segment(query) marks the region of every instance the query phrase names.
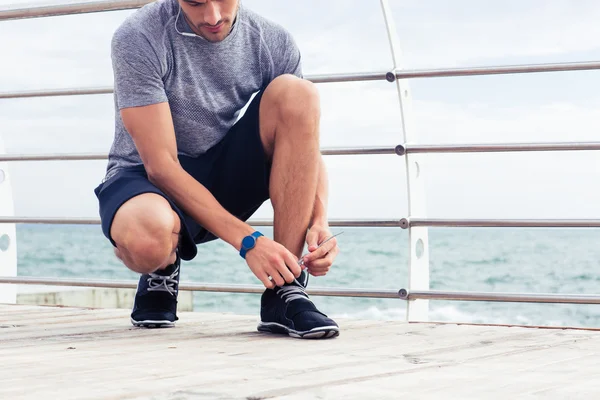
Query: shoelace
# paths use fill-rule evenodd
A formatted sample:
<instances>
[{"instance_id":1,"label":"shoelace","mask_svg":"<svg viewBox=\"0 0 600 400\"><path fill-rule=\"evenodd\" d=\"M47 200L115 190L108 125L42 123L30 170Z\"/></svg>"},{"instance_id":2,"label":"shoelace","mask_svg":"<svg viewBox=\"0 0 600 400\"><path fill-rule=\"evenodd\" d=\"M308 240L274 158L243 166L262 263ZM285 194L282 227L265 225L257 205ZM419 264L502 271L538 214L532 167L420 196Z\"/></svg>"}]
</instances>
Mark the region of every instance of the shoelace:
<instances>
[{"instance_id":1,"label":"shoelace","mask_svg":"<svg viewBox=\"0 0 600 400\"><path fill-rule=\"evenodd\" d=\"M293 286L283 286L278 288L277 293L287 303L296 299L305 299L311 301L305 291L303 287L299 285L297 286Z\"/></svg>"},{"instance_id":2,"label":"shoelace","mask_svg":"<svg viewBox=\"0 0 600 400\"><path fill-rule=\"evenodd\" d=\"M179 282L175 279L179 273L179 267L170 275L165 276L156 274L149 274L150 278L147 278L148 284L149 286L147 290L150 291L163 291L167 292L173 296L175 296L177 292L176 286Z\"/></svg>"}]
</instances>

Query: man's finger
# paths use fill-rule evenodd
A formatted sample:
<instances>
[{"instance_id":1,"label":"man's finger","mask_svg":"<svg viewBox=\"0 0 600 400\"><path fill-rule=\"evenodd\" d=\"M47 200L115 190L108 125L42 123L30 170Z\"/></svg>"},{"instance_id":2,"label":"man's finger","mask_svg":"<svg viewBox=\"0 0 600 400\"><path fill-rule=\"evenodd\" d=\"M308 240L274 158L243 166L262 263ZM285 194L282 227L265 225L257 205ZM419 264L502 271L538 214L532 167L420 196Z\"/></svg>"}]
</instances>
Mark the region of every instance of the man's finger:
<instances>
[{"instance_id":1,"label":"man's finger","mask_svg":"<svg viewBox=\"0 0 600 400\"><path fill-rule=\"evenodd\" d=\"M328 273L329 271L329 269L324 269L312 270L313 269L309 270L309 273L315 276L322 275L324 275Z\"/></svg>"},{"instance_id":2,"label":"man's finger","mask_svg":"<svg viewBox=\"0 0 600 400\"><path fill-rule=\"evenodd\" d=\"M333 239L326 243L320 248L315 251L312 252L305 256L304 259L306 263L312 262L314 260L321 258L331 251L337 246L337 242L336 238L333 238Z\"/></svg>"},{"instance_id":3,"label":"man's finger","mask_svg":"<svg viewBox=\"0 0 600 400\"><path fill-rule=\"evenodd\" d=\"M285 282L289 283L293 282L295 278L292 272L285 262L282 261L277 267L278 267L279 272L285 281Z\"/></svg>"},{"instance_id":4,"label":"man's finger","mask_svg":"<svg viewBox=\"0 0 600 400\"><path fill-rule=\"evenodd\" d=\"M286 258L285 260L288 267L291 272L296 278L300 276L302 272L302 268L298 265L298 260L291 254L293 253L287 253Z\"/></svg>"},{"instance_id":5,"label":"man's finger","mask_svg":"<svg viewBox=\"0 0 600 400\"><path fill-rule=\"evenodd\" d=\"M273 289L275 284L270 280L268 274L264 271L257 273L257 276L261 281L266 288L269 289Z\"/></svg>"},{"instance_id":6,"label":"man's finger","mask_svg":"<svg viewBox=\"0 0 600 400\"><path fill-rule=\"evenodd\" d=\"M328 256L322 259L316 260L312 262L308 265L308 269L312 271L313 270L317 270L321 269L328 268L332 265L332 261Z\"/></svg>"},{"instance_id":7,"label":"man's finger","mask_svg":"<svg viewBox=\"0 0 600 400\"><path fill-rule=\"evenodd\" d=\"M273 280L271 281L275 283L275 285L282 287L285 283L285 281L280 274L278 270L272 267L268 268L265 268L265 269L269 275L272 279Z\"/></svg>"},{"instance_id":8,"label":"man's finger","mask_svg":"<svg viewBox=\"0 0 600 400\"><path fill-rule=\"evenodd\" d=\"M307 265L307 268L312 269L328 268L332 266L334 260L335 260L336 256L339 252L339 247L335 247L332 251L323 257L323 258L316 260L313 261Z\"/></svg>"},{"instance_id":9,"label":"man's finger","mask_svg":"<svg viewBox=\"0 0 600 400\"><path fill-rule=\"evenodd\" d=\"M318 232L316 231L312 231L311 229L307 235L307 240L308 249L309 251L313 251L317 248L318 244Z\"/></svg>"}]
</instances>

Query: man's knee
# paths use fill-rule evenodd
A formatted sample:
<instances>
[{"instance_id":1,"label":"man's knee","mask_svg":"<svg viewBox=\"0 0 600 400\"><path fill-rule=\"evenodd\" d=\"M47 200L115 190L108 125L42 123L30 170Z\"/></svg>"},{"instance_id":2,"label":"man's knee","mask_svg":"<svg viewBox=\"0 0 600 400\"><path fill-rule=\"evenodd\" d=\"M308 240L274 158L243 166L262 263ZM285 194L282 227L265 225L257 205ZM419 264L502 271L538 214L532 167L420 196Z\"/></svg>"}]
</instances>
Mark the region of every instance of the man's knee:
<instances>
[{"instance_id":1,"label":"man's knee","mask_svg":"<svg viewBox=\"0 0 600 400\"><path fill-rule=\"evenodd\" d=\"M300 140L306 143L314 143L319 141L320 100L317 88L312 82L304 80L292 75L281 75L271 82L265 91L261 100L260 113L260 135L266 153L271 157L274 152L276 137L294 140Z\"/></svg>"},{"instance_id":2,"label":"man's knee","mask_svg":"<svg viewBox=\"0 0 600 400\"><path fill-rule=\"evenodd\" d=\"M271 92L273 103L277 106L279 117L285 121L294 121L296 122L305 120L311 122L320 117L320 98L318 90L315 84L307 80L301 79L293 75L286 74L278 77L270 84L268 90L272 89Z\"/></svg>"},{"instance_id":3,"label":"man's knee","mask_svg":"<svg viewBox=\"0 0 600 400\"><path fill-rule=\"evenodd\" d=\"M180 228L180 221L178 216L172 209L168 201L161 196L153 193L147 193L135 197L124 203L119 209L116 214L111 227L111 236L117 245L118 249L125 254L129 262L123 260L130 269L140 273L149 273L165 266L177 245Z\"/></svg>"}]
</instances>

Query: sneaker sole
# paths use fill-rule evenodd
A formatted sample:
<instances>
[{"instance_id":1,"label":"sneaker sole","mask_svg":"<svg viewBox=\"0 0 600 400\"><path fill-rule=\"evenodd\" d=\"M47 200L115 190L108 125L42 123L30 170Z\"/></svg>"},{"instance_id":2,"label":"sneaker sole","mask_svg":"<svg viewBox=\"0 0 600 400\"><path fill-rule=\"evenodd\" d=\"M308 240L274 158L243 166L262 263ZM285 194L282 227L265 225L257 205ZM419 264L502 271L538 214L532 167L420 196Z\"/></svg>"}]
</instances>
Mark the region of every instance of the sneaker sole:
<instances>
[{"instance_id":1,"label":"sneaker sole","mask_svg":"<svg viewBox=\"0 0 600 400\"><path fill-rule=\"evenodd\" d=\"M176 323L168 320L149 320L137 321L131 318L131 322L134 326L138 327L151 328L167 328L174 327Z\"/></svg>"},{"instance_id":2,"label":"sneaker sole","mask_svg":"<svg viewBox=\"0 0 600 400\"><path fill-rule=\"evenodd\" d=\"M297 331L277 323L266 323L262 322L257 327L258 331L281 334L286 334L291 337L305 339L318 339L333 338L339 336L339 327L335 326L327 326L315 328L308 331Z\"/></svg>"}]
</instances>

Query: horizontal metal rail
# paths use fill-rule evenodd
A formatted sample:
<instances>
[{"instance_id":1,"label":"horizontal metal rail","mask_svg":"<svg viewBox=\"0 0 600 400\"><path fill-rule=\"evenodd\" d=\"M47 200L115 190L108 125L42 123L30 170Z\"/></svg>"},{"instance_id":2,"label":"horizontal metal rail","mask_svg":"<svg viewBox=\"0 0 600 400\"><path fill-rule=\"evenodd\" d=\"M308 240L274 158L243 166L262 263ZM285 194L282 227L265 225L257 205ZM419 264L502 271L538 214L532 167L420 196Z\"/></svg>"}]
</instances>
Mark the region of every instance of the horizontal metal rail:
<instances>
[{"instance_id":1,"label":"horizontal metal rail","mask_svg":"<svg viewBox=\"0 0 600 400\"><path fill-rule=\"evenodd\" d=\"M387 80L392 82L396 79L461 76L468 75L484 75L506 73L564 71L585 70L600 69L600 62L582 62L580 63L572 63L532 65L486 67L455 69L441 69L405 70L396 73L396 78L392 72L373 72L351 73L306 75L304 79L317 83L356 82ZM24 91L10 92L0 92L0 99L7 99L62 96L107 94L113 93L113 87L90 87L88 88L70 88Z\"/></svg>"},{"instance_id":2,"label":"horizontal metal rail","mask_svg":"<svg viewBox=\"0 0 600 400\"><path fill-rule=\"evenodd\" d=\"M8 154L0 155L0 162L35 161L78 161L101 160L105 160L109 157L107 153L62 153L57 154ZM390 146L388 147L366 147L344 148L323 148L320 152L324 155L377 155L396 154L396 149Z\"/></svg>"},{"instance_id":3,"label":"horizontal metal rail","mask_svg":"<svg viewBox=\"0 0 600 400\"><path fill-rule=\"evenodd\" d=\"M89 87L91 88L55 89L8 92L0 93L0 99L34 98L39 97L49 97L64 96L85 95L110 94L114 93L113 87Z\"/></svg>"},{"instance_id":4,"label":"horizontal metal rail","mask_svg":"<svg viewBox=\"0 0 600 400\"><path fill-rule=\"evenodd\" d=\"M600 142L564 142L566 143L494 144L471 144L449 145L411 145L391 147L382 146L378 147L323 148L321 151L322 155L332 156L351 155L399 155L425 153L453 153L470 152L474 153L499 152L549 151L595 151L600 150ZM109 157L107 153L59 153L57 154L8 154L0 155L0 162L51 161L76 161L105 160Z\"/></svg>"},{"instance_id":5,"label":"horizontal metal rail","mask_svg":"<svg viewBox=\"0 0 600 400\"><path fill-rule=\"evenodd\" d=\"M425 69L421 70L400 70L395 72L396 79L423 78L450 77L486 75L507 74L534 73L545 72L557 72L589 70L593 70L600 69L600 61L587 61L585 62L555 63L494 66L471 67L459 68Z\"/></svg>"},{"instance_id":6,"label":"horizontal metal rail","mask_svg":"<svg viewBox=\"0 0 600 400\"><path fill-rule=\"evenodd\" d=\"M310 75L305 75L304 78L305 79L312 82L316 84L325 83L332 83L355 82L377 81L386 80L389 72L369 72L347 73L330 74Z\"/></svg>"},{"instance_id":7,"label":"horizontal metal rail","mask_svg":"<svg viewBox=\"0 0 600 400\"><path fill-rule=\"evenodd\" d=\"M0 217L0 224L37 224L60 225L98 225L102 222L97 218L50 218L28 217ZM402 221L398 219L330 219L328 224L332 227L402 227ZM248 219L248 224L255 226L273 226L273 221L264 219Z\"/></svg>"},{"instance_id":8,"label":"horizontal metal rail","mask_svg":"<svg viewBox=\"0 0 600 400\"><path fill-rule=\"evenodd\" d=\"M4 154L0 155L0 162L32 161L73 161L96 160L107 160L109 154L105 153L70 153L72 154L65 153L63 154Z\"/></svg>"},{"instance_id":9,"label":"horizontal metal rail","mask_svg":"<svg viewBox=\"0 0 600 400\"><path fill-rule=\"evenodd\" d=\"M321 296L344 297L385 298L407 300L411 301L419 299L438 300L465 301L508 302L578 304L600 304L600 295L564 294L546 294L490 292L429 291L414 291L386 289L338 288L310 288L306 291L312 295ZM117 280L72 279L43 277L0 277L0 284L16 284L73 287L91 287L135 289L138 281ZM222 284L212 283L180 282L179 290L190 291L243 293L261 294L265 287L258 285Z\"/></svg>"},{"instance_id":10,"label":"horizontal metal rail","mask_svg":"<svg viewBox=\"0 0 600 400\"><path fill-rule=\"evenodd\" d=\"M121 280L102 280L72 279L37 277L0 277L0 284L15 284L38 285L61 286L88 287L114 288L137 289L137 281ZM398 290L373 289L331 288L308 288L307 293L318 296L351 297L380 298L386 298L399 299L399 295ZM244 293L251 293L260 294L265 290L264 286L254 285L197 283L193 282L181 282L179 286L179 290L190 291L215 292Z\"/></svg>"},{"instance_id":11,"label":"horizontal metal rail","mask_svg":"<svg viewBox=\"0 0 600 400\"><path fill-rule=\"evenodd\" d=\"M534 303L550 303L573 304L600 304L600 295L570 294L542 294L522 293L480 292L436 291L408 291L402 288L399 292L400 297L405 300L415 300L419 299L438 300L465 301L505 302Z\"/></svg>"},{"instance_id":12,"label":"horizontal metal rail","mask_svg":"<svg viewBox=\"0 0 600 400\"><path fill-rule=\"evenodd\" d=\"M401 222L401 227L417 227L421 226L428 227L524 227L579 228L600 227L600 219L446 219L424 218L410 218L410 220L404 218Z\"/></svg>"},{"instance_id":13,"label":"horizontal metal rail","mask_svg":"<svg viewBox=\"0 0 600 400\"><path fill-rule=\"evenodd\" d=\"M105 87L69 88L52 89L19 91L13 92L0 92L0 99L10 99L31 98L46 97L69 96L90 95L111 94L115 91L113 87L107 86ZM339 73L311 75L307 75L303 78L316 84L329 83L355 82L376 81L386 80L386 72L360 72L358 73Z\"/></svg>"},{"instance_id":14,"label":"horizontal metal rail","mask_svg":"<svg viewBox=\"0 0 600 400\"><path fill-rule=\"evenodd\" d=\"M600 142L556 142L552 143L499 143L477 144L408 144L404 146L400 145L396 148L397 155L427 153L461 153L514 152L545 151L583 151L600 150Z\"/></svg>"},{"instance_id":15,"label":"horizontal metal rail","mask_svg":"<svg viewBox=\"0 0 600 400\"><path fill-rule=\"evenodd\" d=\"M392 155L396 154L396 148L392 146L382 146L378 147L361 147L339 148L325 148L321 149L321 154L329 156L352 155Z\"/></svg>"},{"instance_id":16,"label":"horizontal metal rail","mask_svg":"<svg viewBox=\"0 0 600 400\"><path fill-rule=\"evenodd\" d=\"M323 155L399 155L425 153L456 153L471 152L475 153L498 152L548 151L585 151L600 150L600 142L564 142L562 143L540 143L474 144L410 145L364 147L334 148L324 148L320 150ZM57 154L10 154L0 155L0 162L27 161L74 161L97 160L105 160L109 157L107 153L61 153Z\"/></svg>"},{"instance_id":17,"label":"horizontal metal rail","mask_svg":"<svg viewBox=\"0 0 600 400\"><path fill-rule=\"evenodd\" d=\"M155 0L102 0L104 1L87 2L68 4L60 4L54 5L11 9L5 8L0 10L0 21L35 18L59 16L79 14L99 12L125 10L139 8L144 5L152 2Z\"/></svg>"},{"instance_id":18,"label":"horizontal metal rail","mask_svg":"<svg viewBox=\"0 0 600 400\"><path fill-rule=\"evenodd\" d=\"M600 219L445 219L404 218L400 219L329 219L330 226L341 227L399 227L404 229L421 226L434 227L518 227L581 228L600 227ZM100 224L100 219L94 218L57 218L35 217L0 217L0 224L9 223L27 224L74 225L95 225ZM248 223L255 226L272 226L272 220L260 219L249 219Z\"/></svg>"}]
</instances>

